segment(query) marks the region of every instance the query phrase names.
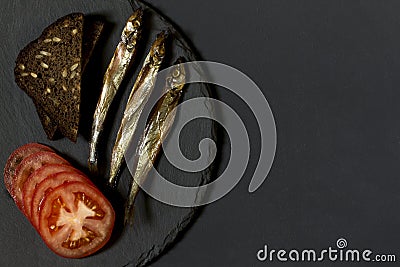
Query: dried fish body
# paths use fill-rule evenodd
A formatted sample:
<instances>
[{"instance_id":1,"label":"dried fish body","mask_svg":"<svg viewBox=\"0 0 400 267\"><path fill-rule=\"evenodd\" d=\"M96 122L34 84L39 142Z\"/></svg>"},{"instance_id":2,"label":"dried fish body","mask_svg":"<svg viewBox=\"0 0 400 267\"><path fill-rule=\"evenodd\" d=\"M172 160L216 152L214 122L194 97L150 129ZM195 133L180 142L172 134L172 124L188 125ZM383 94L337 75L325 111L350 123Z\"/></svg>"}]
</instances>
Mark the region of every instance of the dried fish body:
<instances>
[{"instance_id":1,"label":"dried fish body","mask_svg":"<svg viewBox=\"0 0 400 267\"><path fill-rule=\"evenodd\" d=\"M141 69L129 96L117 136L115 144L112 151L109 184L115 186L116 182L116 178L123 161L124 155L135 132L139 118L150 95L153 90L156 81L156 77L165 55L165 42L167 38L167 33L161 32L153 43Z\"/></svg>"},{"instance_id":2,"label":"dried fish body","mask_svg":"<svg viewBox=\"0 0 400 267\"><path fill-rule=\"evenodd\" d=\"M114 97L121 84L124 77L135 56L137 49L137 43L141 36L143 11L141 9L137 9L128 19L121 35L121 40L118 44L113 56L104 76L103 82L103 86L99 101L98 101L94 115L90 145L89 159L88 161L91 172L97 172L97 145L109 108Z\"/></svg>"},{"instance_id":3,"label":"dried fish body","mask_svg":"<svg viewBox=\"0 0 400 267\"><path fill-rule=\"evenodd\" d=\"M145 180L159 153L162 143L165 139L174 121L176 113L176 107L181 97L186 78L186 75L184 67L182 63L184 59L180 58L175 64L171 72L166 80L165 90L163 95L157 103L151 115L144 132L140 139L136 157L137 157L136 169L133 175L133 179L125 209L125 223L133 220L133 207L136 196L139 190L139 185Z\"/></svg>"}]
</instances>

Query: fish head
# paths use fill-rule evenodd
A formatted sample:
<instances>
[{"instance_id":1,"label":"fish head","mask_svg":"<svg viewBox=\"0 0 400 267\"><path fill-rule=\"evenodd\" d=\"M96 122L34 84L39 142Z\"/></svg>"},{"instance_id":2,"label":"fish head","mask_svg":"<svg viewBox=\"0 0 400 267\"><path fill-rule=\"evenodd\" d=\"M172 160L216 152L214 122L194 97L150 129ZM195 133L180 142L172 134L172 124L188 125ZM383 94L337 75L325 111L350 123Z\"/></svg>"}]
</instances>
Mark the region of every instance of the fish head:
<instances>
[{"instance_id":1,"label":"fish head","mask_svg":"<svg viewBox=\"0 0 400 267\"><path fill-rule=\"evenodd\" d=\"M186 80L186 73L185 68L183 62L184 64L185 59L181 56L174 64L172 67L168 80L167 79L168 87L172 89L170 90L178 91L182 90Z\"/></svg>"},{"instance_id":2,"label":"fish head","mask_svg":"<svg viewBox=\"0 0 400 267\"><path fill-rule=\"evenodd\" d=\"M156 39L153 43L150 51L150 55L152 60L152 65L154 66L158 66L158 68L161 64L165 55L165 42L167 38L167 34L165 32L161 32L163 33L158 34Z\"/></svg>"},{"instance_id":3,"label":"fish head","mask_svg":"<svg viewBox=\"0 0 400 267\"><path fill-rule=\"evenodd\" d=\"M122 33L121 38L123 42L129 46L133 47L138 39L141 33L142 28L143 10L141 9L137 9L128 19Z\"/></svg>"}]
</instances>

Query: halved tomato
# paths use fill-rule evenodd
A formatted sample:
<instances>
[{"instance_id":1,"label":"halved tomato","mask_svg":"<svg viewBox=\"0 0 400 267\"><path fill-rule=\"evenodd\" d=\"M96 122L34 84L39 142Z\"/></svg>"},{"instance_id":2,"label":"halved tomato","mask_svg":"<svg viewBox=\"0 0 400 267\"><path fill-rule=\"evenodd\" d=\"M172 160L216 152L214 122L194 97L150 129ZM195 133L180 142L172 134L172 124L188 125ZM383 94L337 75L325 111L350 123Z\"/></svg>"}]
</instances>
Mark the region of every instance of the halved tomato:
<instances>
[{"instance_id":1,"label":"halved tomato","mask_svg":"<svg viewBox=\"0 0 400 267\"><path fill-rule=\"evenodd\" d=\"M22 192L24 184L28 177L36 170L45 165L50 164L59 164L70 165L67 161L59 156L55 152L41 151L33 154L27 157L20 163L15 171L15 174L12 181L11 186L11 191L10 193L18 207L19 207L22 212L23 209Z\"/></svg>"},{"instance_id":2,"label":"halved tomato","mask_svg":"<svg viewBox=\"0 0 400 267\"><path fill-rule=\"evenodd\" d=\"M111 235L115 219L115 214L111 205L105 197L94 187L87 183L79 182L69 182L56 188L48 194L41 202L39 232L48 247L58 255L69 258L79 258L90 255L104 246L109 239Z\"/></svg>"},{"instance_id":3,"label":"halved tomato","mask_svg":"<svg viewBox=\"0 0 400 267\"><path fill-rule=\"evenodd\" d=\"M30 207L31 212L31 216L29 217L33 226L37 228L39 224L39 210L40 204L44 197L49 193L55 188L67 182L77 181L82 182L88 183L92 185L91 181L85 176L74 171L64 171L62 172L56 173L48 176L37 185L33 193L31 201L31 209Z\"/></svg>"},{"instance_id":4,"label":"halved tomato","mask_svg":"<svg viewBox=\"0 0 400 267\"><path fill-rule=\"evenodd\" d=\"M24 184L22 194L23 206L25 214L29 219L31 216L31 205L34 192L38 184L49 176L58 173L67 171L70 172L76 172L82 175L80 171L71 166L67 165L57 164L48 164L38 169L29 176Z\"/></svg>"},{"instance_id":5,"label":"halved tomato","mask_svg":"<svg viewBox=\"0 0 400 267\"><path fill-rule=\"evenodd\" d=\"M18 148L11 154L6 163L6 165L4 169L4 179L5 185L10 194L11 193L12 183L16 168L21 163L23 159L34 153L41 151L54 151L49 147L41 144L35 143L29 143Z\"/></svg>"}]
</instances>

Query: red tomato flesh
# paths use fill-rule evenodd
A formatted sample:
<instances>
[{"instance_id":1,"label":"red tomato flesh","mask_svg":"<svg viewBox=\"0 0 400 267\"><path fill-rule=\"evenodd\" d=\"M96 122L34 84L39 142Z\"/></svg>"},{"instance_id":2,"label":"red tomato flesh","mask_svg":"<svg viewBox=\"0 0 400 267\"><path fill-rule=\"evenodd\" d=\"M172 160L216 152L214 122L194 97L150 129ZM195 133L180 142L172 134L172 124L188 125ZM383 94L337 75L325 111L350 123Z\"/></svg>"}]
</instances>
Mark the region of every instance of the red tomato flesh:
<instances>
[{"instance_id":1,"label":"red tomato flesh","mask_svg":"<svg viewBox=\"0 0 400 267\"><path fill-rule=\"evenodd\" d=\"M18 166L22 161L23 159L32 154L41 151L53 151L50 147L36 143L31 143L22 146L18 148L11 154L6 163L6 165L4 169L4 180L6 188L10 194L11 192L13 178L15 175L15 171Z\"/></svg>"},{"instance_id":2,"label":"red tomato flesh","mask_svg":"<svg viewBox=\"0 0 400 267\"><path fill-rule=\"evenodd\" d=\"M25 214L28 218L31 218L31 212L32 200L35 189L38 184L49 176L62 172L68 171L69 172L76 172L82 175L80 171L71 166L67 165L57 164L48 164L38 169L29 176L24 184L22 193L23 205L24 210Z\"/></svg>"},{"instance_id":3,"label":"red tomato flesh","mask_svg":"<svg viewBox=\"0 0 400 267\"><path fill-rule=\"evenodd\" d=\"M44 151L40 151L30 155L23 160L18 166L15 172L15 175L12 182L11 192L10 193L18 207L23 210L22 190L25 182L30 175L36 170L45 165L52 164L58 164L71 165L67 161L59 156L53 152Z\"/></svg>"},{"instance_id":4,"label":"red tomato flesh","mask_svg":"<svg viewBox=\"0 0 400 267\"><path fill-rule=\"evenodd\" d=\"M33 226L37 228L39 225L39 215L38 217L39 212L40 204L45 196L49 193L55 188L65 183L75 181L83 182L88 183L92 185L91 181L85 176L74 171L65 171L63 172L55 173L55 174L48 176L38 184L37 184L36 188L33 193L31 203L31 216L29 217Z\"/></svg>"},{"instance_id":5,"label":"red tomato flesh","mask_svg":"<svg viewBox=\"0 0 400 267\"><path fill-rule=\"evenodd\" d=\"M73 258L79 258L90 255L104 246L109 239L111 235L115 219L115 214L111 205L105 197L94 187L87 183L79 182L69 182L58 187L46 195L40 205L40 217L39 232L47 246L57 254L64 257Z\"/></svg>"}]
</instances>

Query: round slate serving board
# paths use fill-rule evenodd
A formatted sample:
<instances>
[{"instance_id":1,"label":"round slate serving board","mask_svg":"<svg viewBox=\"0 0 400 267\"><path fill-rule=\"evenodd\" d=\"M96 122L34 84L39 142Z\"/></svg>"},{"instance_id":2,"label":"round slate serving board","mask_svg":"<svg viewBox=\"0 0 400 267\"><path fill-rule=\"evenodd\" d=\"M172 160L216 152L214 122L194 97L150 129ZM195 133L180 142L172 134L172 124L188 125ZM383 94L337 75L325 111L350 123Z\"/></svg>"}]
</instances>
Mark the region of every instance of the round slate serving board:
<instances>
[{"instance_id":1,"label":"round slate serving board","mask_svg":"<svg viewBox=\"0 0 400 267\"><path fill-rule=\"evenodd\" d=\"M1 75L0 90L0 140L1 144L0 163L3 167L11 152L19 146L31 142L39 142L52 146L87 174L88 142L93 112L100 92L102 77L117 44L125 21L133 11L129 1L111 1L103 0L85 1L73 0L56 2L48 0L24 1L3 1L0 19L2 40L0 44L0 71ZM58 18L72 12L81 12L104 19L107 23L104 35L92 58L82 83L83 99L80 135L76 145L64 138L56 141L47 140L31 100L14 82L13 68L15 59L20 49L39 36L44 28ZM195 209L173 207L163 204L140 192L136 202L135 225L123 228L122 223L123 206L131 176L125 167L121 174L118 192L105 192L111 199L118 215L112 239L100 252L87 258L75 260L61 258L50 251L27 220L19 211L1 182L0 207L0 234L2 242L0 242L0 266L139 266L148 263L161 253L194 218ZM127 80L116 97L99 149L101 166L100 175L94 181L99 184L103 182L109 166L110 153L127 99L143 59L154 36L169 25L148 9L146 20L147 26L143 40L143 44ZM197 147L198 141L204 138L214 138L214 124L209 120L194 120L180 136L181 149L188 158L196 158L199 154ZM175 169L162 154L157 164L158 171L173 182L192 186L206 183L211 177L211 168L198 173L189 174ZM206 85L192 84L185 89L183 100L201 96L210 96ZM171 64L177 55L194 56L186 52L173 41L170 46L171 53L166 65Z\"/></svg>"}]
</instances>

